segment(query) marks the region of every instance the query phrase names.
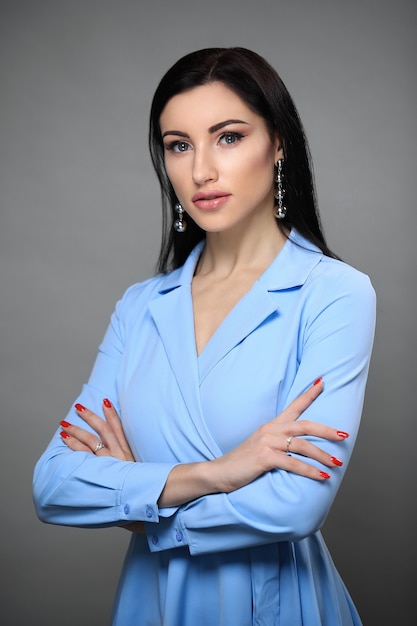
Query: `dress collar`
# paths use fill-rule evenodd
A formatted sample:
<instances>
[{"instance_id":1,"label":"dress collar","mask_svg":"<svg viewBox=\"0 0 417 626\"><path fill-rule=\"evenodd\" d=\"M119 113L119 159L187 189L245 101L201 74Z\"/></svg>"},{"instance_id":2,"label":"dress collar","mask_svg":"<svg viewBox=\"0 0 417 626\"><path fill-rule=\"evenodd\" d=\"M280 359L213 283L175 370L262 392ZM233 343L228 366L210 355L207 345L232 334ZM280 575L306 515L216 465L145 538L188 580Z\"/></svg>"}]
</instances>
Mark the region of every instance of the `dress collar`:
<instances>
[{"instance_id":1,"label":"dress collar","mask_svg":"<svg viewBox=\"0 0 417 626\"><path fill-rule=\"evenodd\" d=\"M319 263L323 256L323 252L294 229L293 228L282 249L257 281L265 287L267 291L278 291L303 285L313 268ZM163 294L184 285L191 284L195 269L206 242L200 241L189 255L184 265L164 276L159 293Z\"/></svg>"}]
</instances>

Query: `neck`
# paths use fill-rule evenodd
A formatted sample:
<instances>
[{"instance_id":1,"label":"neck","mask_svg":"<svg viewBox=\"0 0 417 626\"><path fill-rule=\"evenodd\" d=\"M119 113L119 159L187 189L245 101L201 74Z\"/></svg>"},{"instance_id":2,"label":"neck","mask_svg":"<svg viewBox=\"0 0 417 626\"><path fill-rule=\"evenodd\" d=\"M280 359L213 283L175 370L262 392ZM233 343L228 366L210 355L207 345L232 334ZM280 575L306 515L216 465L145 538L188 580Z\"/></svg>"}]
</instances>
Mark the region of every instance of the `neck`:
<instances>
[{"instance_id":1,"label":"neck","mask_svg":"<svg viewBox=\"0 0 417 626\"><path fill-rule=\"evenodd\" d=\"M205 274L212 273L221 277L225 277L242 270L259 268L264 269L273 261L284 245L286 238L277 227L274 217L267 225L254 223L250 228L246 226L236 227L231 231L207 232L205 248L198 264L196 274Z\"/></svg>"}]
</instances>

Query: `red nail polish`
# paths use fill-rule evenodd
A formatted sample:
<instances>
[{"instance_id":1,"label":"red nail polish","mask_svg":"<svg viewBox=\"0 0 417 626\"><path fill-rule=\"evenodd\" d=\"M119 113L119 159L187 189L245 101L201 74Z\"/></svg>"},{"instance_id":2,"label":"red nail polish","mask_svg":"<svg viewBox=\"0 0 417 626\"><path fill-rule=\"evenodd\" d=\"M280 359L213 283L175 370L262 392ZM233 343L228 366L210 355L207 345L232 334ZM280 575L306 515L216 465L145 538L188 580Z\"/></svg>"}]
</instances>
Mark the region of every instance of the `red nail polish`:
<instances>
[{"instance_id":1,"label":"red nail polish","mask_svg":"<svg viewBox=\"0 0 417 626\"><path fill-rule=\"evenodd\" d=\"M322 471L320 471L320 476L324 479L330 479L331 475L326 472Z\"/></svg>"},{"instance_id":2,"label":"red nail polish","mask_svg":"<svg viewBox=\"0 0 417 626\"><path fill-rule=\"evenodd\" d=\"M60 424L63 428L67 428L71 426L72 425L68 422L63 420L60 423Z\"/></svg>"},{"instance_id":3,"label":"red nail polish","mask_svg":"<svg viewBox=\"0 0 417 626\"><path fill-rule=\"evenodd\" d=\"M69 438L70 436L69 434L64 431L63 430L60 434L63 439Z\"/></svg>"},{"instance_id":4,"label":"red nail polish","mask_svg":"<svg viewBox=\"0 0 417 626\"><path fill-rule=\"evenodd\" d=\"M315 382L314 381L313 386L317 385L318 384L322 381L322 377L318 377L320 378L317 378Z\"/></svg>"},{"instance_id":5,"label":"red nail polish","mask_svg":"<svg viewBox=\"0 0 417 626\"><path fill-rule=\"evenodd\" d=\"M106 398L103 400L103 404L108 408L111 408L112 405L110 401Z\"/></svg>"},{"instance_id":6,"label":"red nail polish","mask_svg":"<svg viewBox=\"0 0 417 626\"><path fill-rule=\"evenodd\" d=\"M343 462L337 458L333 456L331 458L332 463L337 466L339 466L339 467L343 465Z\"/></svg>"},{"instance_id":7,"label":"red nail polish","mask_svg":"<svg viewBox=\"0 0 417 626\"><path fill-rule=\"evenodd\" d=\"M74 405L76 406L75 407L77 411L82 412L86 410L84 406L78 403Z\"/></svg>"},{"instance_id":8,"label":"red nail polish","mask_svg":"<svg viewBox=\"0 0 417 626\"><path fill-rule=\"evenodd\" d=\"M337 431L337 435L342 438L345 439L349 437L349 434L343 431Z\"/></svg>"}]
</instances>

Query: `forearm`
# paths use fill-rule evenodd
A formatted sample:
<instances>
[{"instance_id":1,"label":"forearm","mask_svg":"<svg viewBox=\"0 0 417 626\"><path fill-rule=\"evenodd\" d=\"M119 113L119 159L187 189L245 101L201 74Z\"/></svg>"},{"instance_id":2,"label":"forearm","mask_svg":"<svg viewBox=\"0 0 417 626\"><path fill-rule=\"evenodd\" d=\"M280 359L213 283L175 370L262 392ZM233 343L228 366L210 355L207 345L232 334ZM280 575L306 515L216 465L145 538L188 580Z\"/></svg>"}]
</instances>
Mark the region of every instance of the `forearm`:
<instances>
[{"instance_id":1,"label":"forearm","mask_svg":"<svg viewBox=\"0 0 417 626\"><path fill-rule=\"evenodd\" d=\"M169 474L164 487L158 500L158 504L159 508L166 508L180 506L206 495L220 492L220 487L218 479L216 475L214 462L210 461L206 462L190 463L176 465Z\"/></svg>"},{"instance_id":2,"label":"forearm","mask_svg":"<svg viewBox=\"0 0 417 626\"><path fill-rule=\"evenodd\" d=\"M89 453L68 451L63 444L54 439L37 464L34 473L33 496L38 517L44 522L74 526L87 527L109 526L141 520L158 521L158 508L156 503L165 483L173 464L151 464L127 462L109 457L99 458Z\"/></svg>"}]
</instances>

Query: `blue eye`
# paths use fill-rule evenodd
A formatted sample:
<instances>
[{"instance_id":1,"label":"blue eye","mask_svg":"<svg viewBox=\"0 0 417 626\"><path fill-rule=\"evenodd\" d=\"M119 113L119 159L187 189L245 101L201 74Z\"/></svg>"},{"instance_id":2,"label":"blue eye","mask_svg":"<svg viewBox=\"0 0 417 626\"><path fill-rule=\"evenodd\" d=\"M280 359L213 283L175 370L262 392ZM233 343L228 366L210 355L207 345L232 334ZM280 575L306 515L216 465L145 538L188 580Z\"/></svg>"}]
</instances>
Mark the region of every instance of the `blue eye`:
<instances>
[{"instance_id":1,"label":"blue eye","mask_svg":"<svg viewBox=\"0 0 417 626\"><path fill-rule=\"evenodd\" d=\"M228 145L232 145L238 142L243 136L241 133L233 132L227 132L223 134L222 134L219 139L220 143L222 143Z\"/></svg>"},{"instance_id":2,"label":"blue eye","mask_svg":"<svg viewBox=\"0 0 417 626\"><path fill-rule=\"evenodd\" d=\"M190 145L186 142L177 140L173 142L166 146L166 150L171 151L176 153L180 153L188 151L190 149Z\"/></svg>"}]
</instances>

